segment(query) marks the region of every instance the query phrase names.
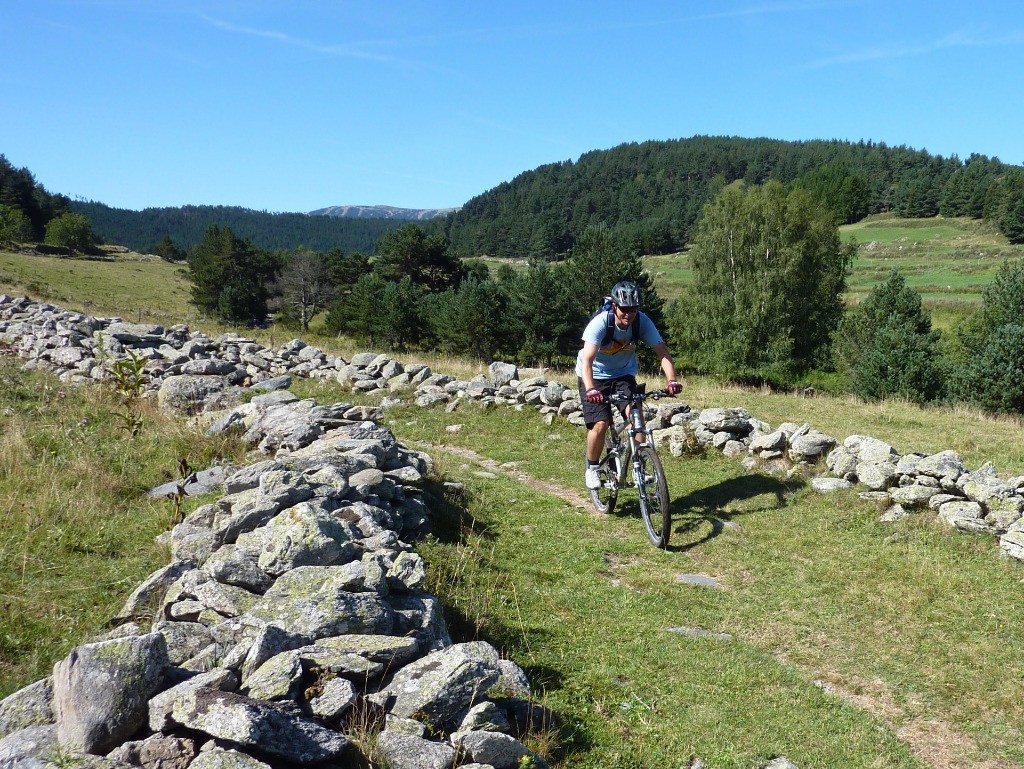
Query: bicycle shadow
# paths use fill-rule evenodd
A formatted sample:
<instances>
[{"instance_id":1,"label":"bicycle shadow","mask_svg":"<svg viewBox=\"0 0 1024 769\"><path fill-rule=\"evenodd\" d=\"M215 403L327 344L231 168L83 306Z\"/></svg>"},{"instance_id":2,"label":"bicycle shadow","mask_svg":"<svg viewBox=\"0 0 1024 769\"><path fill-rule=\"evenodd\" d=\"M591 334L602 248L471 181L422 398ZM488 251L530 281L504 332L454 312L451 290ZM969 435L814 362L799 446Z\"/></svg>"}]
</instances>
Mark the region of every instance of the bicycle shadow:
<instances>
[{"instance_id":1,"label":"bicycle shadow","mask_svg":"<svg viewBox=\"0 0 1024 769\"><path fill-rule=\"evenodd\" d=\"M684 496L671 500L670 507L673 518L672 534L668 550L683 552L699 546L720 535L734 518L766 510L784 507L786 503L786 495L792 493L805 484L796 478L786 480L764 475L754 474L725 479L708 487L697 489ZM689 535L694 537L685 543L677 544L680 538ZM766 498L761 505L756 502L761 496Z\"/></svg>"}]
</instances>

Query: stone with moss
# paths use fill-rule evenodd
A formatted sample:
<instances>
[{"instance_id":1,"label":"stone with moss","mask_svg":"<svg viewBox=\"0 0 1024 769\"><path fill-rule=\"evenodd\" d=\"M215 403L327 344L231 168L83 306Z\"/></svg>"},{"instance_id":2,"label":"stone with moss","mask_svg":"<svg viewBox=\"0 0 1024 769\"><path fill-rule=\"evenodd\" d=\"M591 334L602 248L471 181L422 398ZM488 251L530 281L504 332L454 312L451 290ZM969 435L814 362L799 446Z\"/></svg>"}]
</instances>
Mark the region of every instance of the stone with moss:
<instances>
[{"instance_id":1,"label":"stone with moss","mask_svg":"<svg viewBox=\"0 0 1024 769\"><path fill-rule=\"evenodd\" d=\"M431 723L437 728L451 731L458 726L459 716L478 701L485 699L489 690L501 678L500 658L493 646L485 642L471 642L455 645L428 655L402 668L383 691L391 697L392 703L389 712L401 717L409 717Z\"/></svg>"},{"instance_id":2,"label":"stone with moss","mask_svg":"<svg viewBox=\"0 0 1024 769\"><path fill-rule=\"evenodd\" d=\"M54 714L52 709L53 693L53 680L51 676L31 684L17 691L0 701L0 737L27 727L54 724Z\"/></svg>"},{"instance_id":3,"label":"stone with moss","mask_svg":"<svg viewBox=\"0 0 1024 769\"><path fill-rule=\"evenodd\" d=\"M391 634L394 623L394 611L375 593L354 593L319 590L320 585L313 584L305 591L293 581L288 591L277 591L277 584L257 603L249 613L252 618L277 625L287 632L315 639L347 633L372 633Z\"/></svg>"},{"instance_id":4,"label":"stone with moss","mask_svg":"<svg viewBox=\"0 0 1024 769\"><path fill-rule=\"evenodd\" d=\"M243 747L258 749L261 753L298 764L311 764L339 758L349 743L344 736L311 720L282 711L270 704L236 694L205 689L198 689L184 694L174 702L171 717L178 724L220 740L227 740Z\"/></svg>"},{"instance_id":5,"label":"stone with moss","mask_svg":"<svg viewBox=\"0 0 1024 769\"><path fill-rule=\"evenodd\" d=\"M222 668L217 668L193 676L157 694L149 700L147 717L149 728L155 732L169 731L174 725L170 717L174 702L186 692L202 688L229 691L236 691L239 685L238 677L232 671Z\"/></svg>"},{"instance_id":6,"label":"stone with moss","mask_svg":"<svg viewBox=\"0 0 1024 769\"><path fill-rule=\"evenodd\" d=\"M448 769L453 765L457 752L451 745L404 732L384 730L377 737L377 745L391 769Z\"/></svg>"},{"instance_id":7,"label":"stone with moss","mask_svg":"<svg viewBox=\"0 0 1024 769\"><path fill-rule=\"evenodd\" d=\"M344 564L352 558L356 551L349 529L321 505L313 502L303 502L281 512L267 524L266 544L258 559L258 567L270 575L277 576L300 566Z\"/></svg>"},{"instance_id":8,"label":"stone with moss","mask_svg":"<svg viewBox=\"0 0 1024 769\"><path fill-rule=\"evenodd\" d=\"M169 664L164 636L158 633L143 635L79 646L54 666L54 711L61 745L73 750L94 754L102 754L132 735L147 722L149 698L159 689Z\"/></svg>"},{"instance_id":9,"label":"stone with moss","mask_svg":"<svg viewBox=\"0 0 1024 769\"><path fill-rule=\"evenodd\" d=\"M296 700L300 695L301 683L303 675L302 659L297 651L287 651L270 658L243 681L240 692L247 696L268 701L289 699Z\"/></svg>"},{"instance_id":10,"label":"stone with moss","mask_svg":"<svg viewBox=\"0 0 1024 769\"><path fill-rule=\"evenodd\" d=\"M519 769L526 767L533 769L547 769L548 763L540 756L532 752L518 740L507 734L491 731L473 731L459 735L457 746L470 760L491 766L495 769Z\"/></svg>"}]
</instances>

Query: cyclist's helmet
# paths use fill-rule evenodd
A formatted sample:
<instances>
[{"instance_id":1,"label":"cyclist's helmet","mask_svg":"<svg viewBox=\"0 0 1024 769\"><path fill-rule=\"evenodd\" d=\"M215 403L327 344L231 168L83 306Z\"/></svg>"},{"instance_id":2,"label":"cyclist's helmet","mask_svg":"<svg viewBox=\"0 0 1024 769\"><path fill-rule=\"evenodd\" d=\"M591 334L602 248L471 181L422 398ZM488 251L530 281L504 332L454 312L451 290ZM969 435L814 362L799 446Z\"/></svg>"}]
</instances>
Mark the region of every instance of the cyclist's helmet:
<instances>
[{"instance_id":1,"label":"cyclist's helmet","mask_svg":"<svg viewBox=\"0 0 1024 769\"><path fill-rule=\"evenodd\" d=\"M629 281L620 281L613 286L610 295L613 303L621 307L637 307L642 304L640 288L634 283Z\"/></svg>"}]
</instances>

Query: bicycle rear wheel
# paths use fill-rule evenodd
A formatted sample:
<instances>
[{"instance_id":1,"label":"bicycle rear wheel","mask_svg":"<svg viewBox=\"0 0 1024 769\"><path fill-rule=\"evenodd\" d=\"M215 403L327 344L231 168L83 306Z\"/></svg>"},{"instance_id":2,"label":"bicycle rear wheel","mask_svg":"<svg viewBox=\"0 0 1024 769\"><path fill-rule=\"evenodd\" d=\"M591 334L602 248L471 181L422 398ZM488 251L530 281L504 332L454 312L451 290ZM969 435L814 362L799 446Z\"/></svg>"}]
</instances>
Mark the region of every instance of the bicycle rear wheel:
<instances>
[{"instance_id":1,"label":"bicycle rear wheel","mask_svg":"<svg viewBox=\"0 0 1024 769\"><path fill-rule=\"evenodd\" d=\"M636 457L640 470L640 476L634 479L639 493L639 501L641 516L650 541L656 547L663 548L667 547L671 531L671 516L667 483L661 462L655 450L649 445L636 446Z\"/></svg>"},{"instance_id":2,"label":"bicycle rear wheel","mask_svg":"<svg viewBox=\"0 0 1024 769\"><path fill-rule=\"evenodd\" d=\"M602 485L596 489L591 489L590 494L593 505L599 513L612 514L616 503L618 491L618 478L616 457L605 452L598 470Z\"/></svg>"}]
</instances>

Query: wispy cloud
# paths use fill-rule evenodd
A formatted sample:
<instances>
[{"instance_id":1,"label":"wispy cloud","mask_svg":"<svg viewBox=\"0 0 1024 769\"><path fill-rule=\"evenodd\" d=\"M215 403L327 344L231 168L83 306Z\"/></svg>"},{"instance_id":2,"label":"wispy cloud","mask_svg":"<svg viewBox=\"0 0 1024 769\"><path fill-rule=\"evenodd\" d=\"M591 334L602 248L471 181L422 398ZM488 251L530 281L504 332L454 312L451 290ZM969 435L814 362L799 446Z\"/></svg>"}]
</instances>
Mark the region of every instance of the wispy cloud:
<instances>
[{"instance_id":1,"label":"wispy cloud","mask_svg":"<svg viewBox=\"0 0 1024 769\"><path fill-rule=\"evenodd\" d=\"M697 21L747 17L832 9L851 5L850 1L820 0L816 2L770 2L733 9L713 12L687 17L679 21Z\"/></svg>"},{"instance_id":2,"label":"wispy cloud","mask_svg":"<svg viewBox=\"0 0 1024 769\"><path fill-rule=\"evenodd\" d=\"M798 1L767 2L730 9L672 17L636 18L632 11L622 10L622 17L608 23L589 23L585 21L574 22L570 25L557 23L503 27L499 30L483 30L463 31L469 34L479 34L498 33L502 35L531 36L544 35L557 36L610 31L617 32L626 29L658 28L673 25L682 25L708 21L769 15L825 10L862 4L865 0L796 0Z\"/></svg>"},{"instance_id":3,"label":"wispy cloud","mask_svg":"<svg viewBox=\"0 0 1024 769\"><path fill-rule=\"evenodd\" d=\"M1024 43L1024 34L1018 32L987 37L979 36L973 33L959 31L935 40L921 43L872 47L820 59L809 63L806 68L815 69L833 66L923 56L947 49L1009 46Z\"/></svg>"},{"instance_id":4,"label":"wispy cloud","mask_svg":"<svg viewBox=\"0 0 1024 769\"><path fill-rule=\"evenodd\" d=\"M237 25L202 14L198 14L201 19L211 26L234 34L245 35L269 40L284 45L301 49L324 56L357 59L382 63L394 64L438 71L448 71L430 62L404 59L371 48L389 45L397 45L397 41L374 41L345 44L325 44L298 37L274 30L260 29Z\"/></svg>"}]
</instances>

